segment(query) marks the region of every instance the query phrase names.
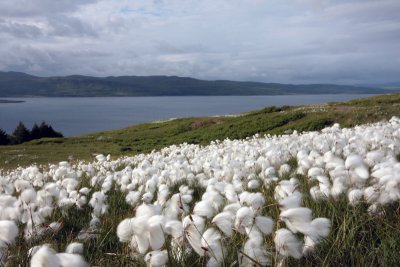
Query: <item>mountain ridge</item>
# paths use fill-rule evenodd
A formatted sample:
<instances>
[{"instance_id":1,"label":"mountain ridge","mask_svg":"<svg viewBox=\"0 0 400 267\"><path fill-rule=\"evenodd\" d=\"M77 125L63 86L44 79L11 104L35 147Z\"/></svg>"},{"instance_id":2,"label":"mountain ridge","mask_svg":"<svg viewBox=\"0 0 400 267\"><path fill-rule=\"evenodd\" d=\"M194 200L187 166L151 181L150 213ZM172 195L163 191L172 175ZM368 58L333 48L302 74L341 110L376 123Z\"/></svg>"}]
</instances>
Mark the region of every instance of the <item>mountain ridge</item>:
<instances>
[{"instance_id":1,"label":"mountain ridge","mask_svg":"<svg viewBox=\"0 0 400 267\"><path fill-rule=\"evenodd\" d=\"M35 76L21 72L0 72L0 97L46 96L49 97L75 97L118 96L185 96L250 95L282 95L305 94L375 94L392 93L394 90L388 90L376 87L329 84L288 84L247 81L213 80L203 80L189 77L169 76L158 75L156 76L116 76L98 77L79 75L44 77Z\"/></svg>"}]
</instances>

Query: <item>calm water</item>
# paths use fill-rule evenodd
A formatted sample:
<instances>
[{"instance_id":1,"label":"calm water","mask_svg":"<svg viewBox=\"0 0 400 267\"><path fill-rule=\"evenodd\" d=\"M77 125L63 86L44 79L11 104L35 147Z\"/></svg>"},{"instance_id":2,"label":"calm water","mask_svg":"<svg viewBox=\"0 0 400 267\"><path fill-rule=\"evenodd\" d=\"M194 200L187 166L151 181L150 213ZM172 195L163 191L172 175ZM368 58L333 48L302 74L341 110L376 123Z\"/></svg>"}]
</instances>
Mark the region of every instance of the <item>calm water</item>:
<instances>
[{"instance_id":1,"label":"calm water","mask_svg":"<svg viewBox=\"0 0 400 267\"><path fill-rule=\"evenodd\" d=\"M233 114L262 108L266 106L299 105L303 104L322 103L332 101L342 101L365 97L369 95L292 95L288 96L207 96L173 97L122 97L76 98L12 98L27 101L23 103L16 103L0 104L0 128L11 133L20 120L30 129L35 122L39 123L44 120L53 126L57 131L61 131L66 136L73 136L97 131L115 129L141 123L171 118Z\"/></svg>"}]
</instances>

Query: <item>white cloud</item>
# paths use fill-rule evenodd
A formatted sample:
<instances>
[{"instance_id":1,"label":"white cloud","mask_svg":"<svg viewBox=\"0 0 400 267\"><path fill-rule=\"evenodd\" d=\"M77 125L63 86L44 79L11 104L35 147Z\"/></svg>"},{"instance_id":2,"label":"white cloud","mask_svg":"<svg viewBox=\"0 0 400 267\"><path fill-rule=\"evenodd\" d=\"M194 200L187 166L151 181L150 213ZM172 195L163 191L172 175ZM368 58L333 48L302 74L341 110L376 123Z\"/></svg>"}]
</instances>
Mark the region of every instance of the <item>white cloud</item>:
<instances>
[{"instance_id":1,"label":"white cloud","mask_svg":"<svg viewBox=\"0 0 400 267\"><path fill-rule=\"evenodd\" d=\"M400 4L399 0L354 0L350 1L338 0L275 0L271 1L257 0L242 1L238 0L153 0L145 1L137 0L61 1L43 0L32 1L17 0L0 2L0 40L6 41L0 48L0 69L25 71L40 75L57 75L80 74L104 76L111 75L170 75L189 76L207 79L224 79L311 83L315 82L360 83L394 81L400 77L400 66L398 50L400 46Z\"/></svg>"}]
</instances>

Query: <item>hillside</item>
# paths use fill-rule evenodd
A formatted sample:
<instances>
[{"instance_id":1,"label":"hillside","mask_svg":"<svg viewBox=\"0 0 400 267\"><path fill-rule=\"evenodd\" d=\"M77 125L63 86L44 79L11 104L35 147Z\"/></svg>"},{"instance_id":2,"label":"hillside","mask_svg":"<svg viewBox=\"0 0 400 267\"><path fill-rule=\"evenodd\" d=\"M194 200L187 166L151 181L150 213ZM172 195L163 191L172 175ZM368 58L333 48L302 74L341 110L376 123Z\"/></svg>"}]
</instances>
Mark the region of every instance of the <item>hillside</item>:
<instances>
[{"instance_id":1,"label":"hillside","mask_svg":"<svg viewBox=\"0 0 400 267\"><path fill-rule=\"evenodd\" d=\"M400 94L380 96L340 103L294 107L270 107L232 117L191 118L145 124L122 129L73 138L37 140L25 145L1 148L1 161L10 161L4 166L13 170L0 170L1 194L0 208L1 244L0 264L6 266L42 266L42 262L51 258L51 266L59 266L58 262L68 262L75 266L262 266L397 266L400 259L400 233L399 216L400 184L399 180L400 126L399 112ZM39 166L14 167L33 162L45 163ZM112 153L113 157L98 155L94 158L91 153ZM256 133L285 134L248 137Z\"/></svg>"},{"instance_id":2,"label":"hillside","mask_svg":"<svg viewBox=\"0 0 400 267\"><path fill-rule=\"evenodd\" d=\"M0 72L0 97L45 96L53 97L62 96L87 97L100 96L177 96L200 95L275 95L298 94L380 94L394 92L392 91L375 87L326 84L319 84L299 85L272 83L250 82L241 82L221 80L211 81L201 80L192 78L171 76L131 76L109 77L94 77L77 75L61 77L39 77L17 72Z\"/></svg>"},{"instance_id":3,"label":"hillside","mask_svg":"<svg viewBox=\"0 0 400 267\"><path fill-rule=\"evenodd\" d=\"M25 166L35 162L41 164L69 159L78 159L91 160L94 154L102 153L117 156L144 153L171 145L185 142L204 145L215 139L222 140L226 138L236 139L249 137L257 133L262 134L281 134L295 130L302 131L319 130L336 122L340 123L343 127L351 127L359 124L378 121L384 119L389 119L393 116L400 116L400 94L393 94L373 97L340 103L332 103L294 107L285 106L281 108L269 107L259 110L227 117L186 118L156 123L149 123L133 126L118 130L101 132L75 137L51 139L42 139L15 146L0 146L0 168L10 168L20 165Z\"/></svg>"}]
</instances>

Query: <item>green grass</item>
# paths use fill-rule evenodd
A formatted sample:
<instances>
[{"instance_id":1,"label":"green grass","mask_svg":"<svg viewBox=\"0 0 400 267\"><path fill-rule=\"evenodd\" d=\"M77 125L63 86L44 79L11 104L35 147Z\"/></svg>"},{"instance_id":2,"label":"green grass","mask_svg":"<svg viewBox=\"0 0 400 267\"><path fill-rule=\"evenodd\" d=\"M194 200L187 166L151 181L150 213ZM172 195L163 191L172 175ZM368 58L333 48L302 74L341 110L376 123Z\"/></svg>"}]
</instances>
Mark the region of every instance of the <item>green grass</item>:
<instances>
[{"instance_id":1,"label":"green grass","mask_svg":"<svg viewBox=\"0 0 400 267\"><path fill-rule=\"evenodd\" d=\"M0 169L8 169L20 166L26 166L34 163L41 164L54 163L65 160L93 160L93 155L98 153L109 154L116 157L123 155L133 155L157 150L170 145L184 143L184 142L205 145L216 139L222 140L226 138L236 139L251 136L257 133L262 134L282 134L290 130L306 131L319 130L335 122L339 123L344 127L349 127L368 122L374 122L385 119L389 119L393 116L400 116L400 94L392 94L339 103L330 103L326 104L295 107L268 107L260 110L229 117L186 118L157 123L149 123L133 126L118 130L99 132L77 137L35 140L21 145L7 146L0 146Z\"/></svg>"}]
</instances>

